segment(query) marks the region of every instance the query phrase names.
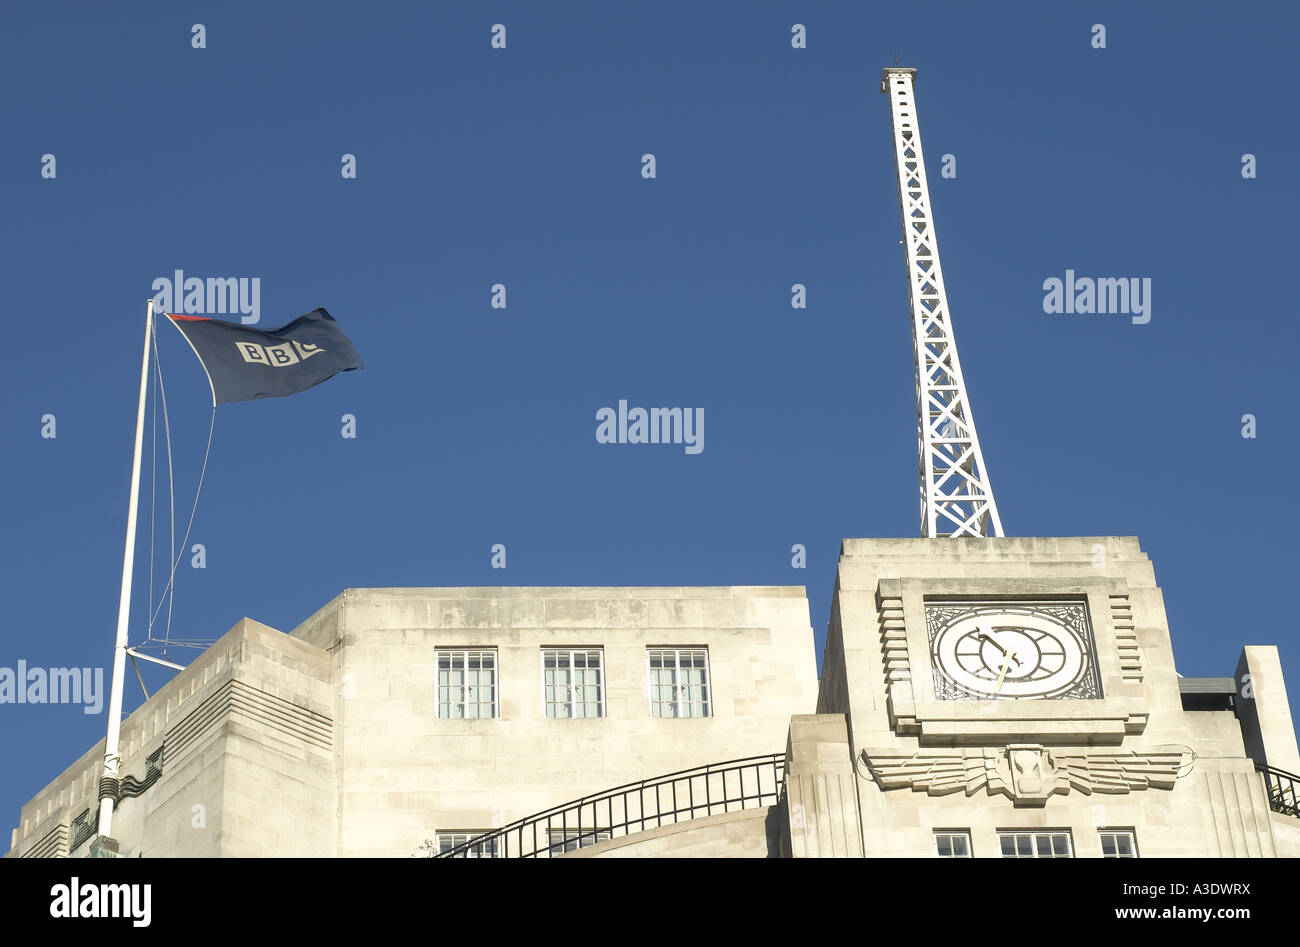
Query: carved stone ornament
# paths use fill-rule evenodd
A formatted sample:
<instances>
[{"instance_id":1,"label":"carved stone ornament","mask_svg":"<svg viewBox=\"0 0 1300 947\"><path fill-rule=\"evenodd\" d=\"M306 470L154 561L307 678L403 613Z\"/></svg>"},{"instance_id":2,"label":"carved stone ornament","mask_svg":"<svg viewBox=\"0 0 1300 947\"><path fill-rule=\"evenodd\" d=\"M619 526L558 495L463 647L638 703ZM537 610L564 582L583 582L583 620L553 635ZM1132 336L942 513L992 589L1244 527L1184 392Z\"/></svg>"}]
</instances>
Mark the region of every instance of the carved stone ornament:
<instances>
[{"instance_id":1,"label":"carved stone ornament","mask_svg":"<svg viewBox=\"0 0 1300 947\"><path fill-rule=\"evenodd\" d=\"M1172 789L1190 753L1182 746L1166 746L1130 751L1058 751L1036 744L1014 744L1003 747L924 750L910 753L896 750L863 751L864 761L883 790L909 788L935 797L960 792L970 796L983 789L990 795L1007 795L1018 806L1044 806L1049 797L1056 794L1083 793L1123 794L1148 789Z\"/></svg>"}]
</instances>

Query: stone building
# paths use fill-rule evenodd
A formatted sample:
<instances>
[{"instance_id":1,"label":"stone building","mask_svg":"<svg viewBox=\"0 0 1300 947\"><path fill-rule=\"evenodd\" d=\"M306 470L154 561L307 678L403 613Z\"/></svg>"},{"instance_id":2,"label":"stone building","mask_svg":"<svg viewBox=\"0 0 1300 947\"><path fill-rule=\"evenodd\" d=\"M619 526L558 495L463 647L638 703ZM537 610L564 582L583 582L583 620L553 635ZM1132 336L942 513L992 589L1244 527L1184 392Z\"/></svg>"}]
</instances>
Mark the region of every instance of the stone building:
<instances>
[{"instance_id":1,"label":"stone building","mask_svg":"<svg viewBox=\"0 0 1300 947\"><path fill-rule=\"evenodd\" d=\"M429 851L468 857L1192 856L1300 856L1295 776L1300 760L1276 647L1247 646L1235 671L1220 678L1180 677L1152 565L1133 538L845 540L842 550L819 681L806 593L800 587L349 589L287 634L245 618L129 717L122 727L124 779L113 825L119 852L131 856L408 856ZM94 845L101 741L23 807L8 857L87 855Z\"/></svg>"}]
</instances>

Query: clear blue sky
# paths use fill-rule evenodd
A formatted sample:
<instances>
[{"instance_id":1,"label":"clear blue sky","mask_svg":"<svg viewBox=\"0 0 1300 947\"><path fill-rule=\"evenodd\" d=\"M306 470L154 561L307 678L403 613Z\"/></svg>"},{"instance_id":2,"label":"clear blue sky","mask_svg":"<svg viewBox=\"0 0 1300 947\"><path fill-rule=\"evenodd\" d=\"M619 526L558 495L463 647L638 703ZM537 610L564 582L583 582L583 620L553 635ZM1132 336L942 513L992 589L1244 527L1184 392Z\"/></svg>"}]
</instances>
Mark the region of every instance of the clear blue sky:
<instances>
[{"instance_id":1,"label":"clear blue sky","mask_svg":"<svg viewBox=\"0 0 1300 947\"><path fill-rule=\"evenodd\" d=\"M174 631L214 639L246 615L287 631L347 586L806 584L820 655L841 538L916 535L916 469L911 346L882 64L918 66L918 101L951 307L981 438L1008 535L1137 535L1156 565L1182 674L1230 675L1244 643L1278 643L1296 695L1300 653L1289 597L1295 583L1294 354L1300 341L1289 283L1297 251L1296 6L1283 4L932 4L796 3L170 3L6 5L0 39L0 241L6 315L0 388L4 512L2 666L109 666L117 602L144 302L159 275L260 276L264 328L325 305L356 344L368 366L295 397L223 406L192 540L207 546L207 570L180 569ZM103 735L105 718L70 707L0 706L0 827L16 825L20 805ZM164 324L161 348L175 438L179 508L187 513L207 432L207 384L188 347ZM597 445L595 412L616 402L705 408L705 450ZM1044 315L1042 282L1065 272L1152 279L1152 319ZM142 535L132 638L141 636L148 544ZM508 309L489 308L490 286L507 284ZM791 24L807 25L808 49L790 48ZM489 48L492 24L507 25L507 50ZM808 309L790 308L794 282L808 286ZM357 180L340 178L342 154L357 155ZM507 570L490 568L492 544L508 547ZM808 569L791 569L792 544L808 547ZM1242 154L1257 155L1258 179L1242 180ZM957 156L957 178L938 177L942 154ZM357 416L358 438L339 437L342 414ZM1242 414L1258 416L1258 438L1241 438ZM642 180L640 157L656 155L658 179ZM1107 49L1091 48L1091 24L1107 26ZM207 26L207 49L190 48L193 23ZM45 413L57 416L57 438L39 436ZM44 153L56 155L57 178L41 179Z\"/></svg>"}]
</instances>

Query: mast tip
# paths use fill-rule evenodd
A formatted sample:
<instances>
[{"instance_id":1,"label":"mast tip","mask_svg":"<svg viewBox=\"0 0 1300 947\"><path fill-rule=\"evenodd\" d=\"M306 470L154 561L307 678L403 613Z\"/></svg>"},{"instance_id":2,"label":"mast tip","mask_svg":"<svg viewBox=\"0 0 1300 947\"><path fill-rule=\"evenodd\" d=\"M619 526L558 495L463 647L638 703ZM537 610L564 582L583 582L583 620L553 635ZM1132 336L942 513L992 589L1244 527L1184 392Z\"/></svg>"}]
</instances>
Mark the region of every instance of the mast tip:
<instances>
[{"instance_id":1,"label":"mast tip","mask_svg":"<svg viewBox=\"0 0 1300 947\"><path fill-rule=\"evenodd\" d=\"M880 92L885 93L888 89L888 77L891 75L909 75L915 84L917 69L910 67L901 67L896 65L883 67L882 72Z\"/></svg>"}]
</instances>

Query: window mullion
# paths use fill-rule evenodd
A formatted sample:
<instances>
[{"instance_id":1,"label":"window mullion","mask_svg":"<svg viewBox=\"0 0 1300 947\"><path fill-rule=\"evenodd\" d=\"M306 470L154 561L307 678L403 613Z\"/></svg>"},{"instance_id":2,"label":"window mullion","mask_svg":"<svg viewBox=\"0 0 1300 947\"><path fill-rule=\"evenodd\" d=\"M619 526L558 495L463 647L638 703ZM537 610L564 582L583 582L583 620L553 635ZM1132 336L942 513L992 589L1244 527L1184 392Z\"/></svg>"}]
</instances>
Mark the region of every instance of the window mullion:
<instances>
[{"instance_id":1,"label":"window mullion","mask_svg":"<svg viewBox=\"0 0 1300 947\"><path fill-rule=\"evenodd\" d=\"M571 650L568 652L569 666L569 679L568 684L570 709L569 710L569 718L576 718L577 704L576 681L577 673L576 656L576 652Z\"/></svg>"},{"instance_id":2,"label":"window mullion","mask_svg":"<svg viewBox=\"0 0 1300 947\"><path fill-rule=\"evenodd\" d=\"M682 703L683 697L681 664L680 659L681 651L675 649L673 653L674 655L674 716L680 718L684 716L682 712L683 708Z\"/></svg>"}]
</instances>

